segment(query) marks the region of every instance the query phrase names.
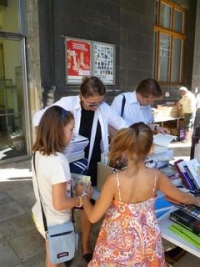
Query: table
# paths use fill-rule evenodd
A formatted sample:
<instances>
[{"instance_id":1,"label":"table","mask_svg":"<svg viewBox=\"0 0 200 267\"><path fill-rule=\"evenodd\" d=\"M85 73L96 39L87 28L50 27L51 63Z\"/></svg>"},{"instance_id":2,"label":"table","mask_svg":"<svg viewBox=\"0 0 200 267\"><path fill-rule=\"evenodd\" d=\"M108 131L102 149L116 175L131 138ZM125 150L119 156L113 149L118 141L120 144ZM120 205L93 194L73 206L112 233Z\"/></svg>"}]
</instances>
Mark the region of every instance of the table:
<instances>
[{"instance_id":1,"label":"table","mask_svg":"<svg viewBox=\"0 0 200 267\"><path fill-rule=\"evenodd\" d=\"M169 213L177 209L177 207L174 207L171 209L161 217L158 220L159 225L161 232L162 237L168 241L182 248L192 254L200 258L200 249L199 249L188 242L184 239L180 237L171 231L168 227L173 224L175 223L169 219Z\"/></svg>"},{"instance_id":2,"label":"table","mask_svg":"<svg viewBox=\"0 0 200 267\"><path fill-rule=\"evenodd\" d=\"M162 117L158 117L156 118L155 116L154 121L156 123L160 123L163 128L164 122L169 121L177 120L175 121L177 121L177 125L176 125L178 130L179 126L179 123L180 119L183 119L183 117L164 117L160 118Z\"/></svg>"}]
</instances>

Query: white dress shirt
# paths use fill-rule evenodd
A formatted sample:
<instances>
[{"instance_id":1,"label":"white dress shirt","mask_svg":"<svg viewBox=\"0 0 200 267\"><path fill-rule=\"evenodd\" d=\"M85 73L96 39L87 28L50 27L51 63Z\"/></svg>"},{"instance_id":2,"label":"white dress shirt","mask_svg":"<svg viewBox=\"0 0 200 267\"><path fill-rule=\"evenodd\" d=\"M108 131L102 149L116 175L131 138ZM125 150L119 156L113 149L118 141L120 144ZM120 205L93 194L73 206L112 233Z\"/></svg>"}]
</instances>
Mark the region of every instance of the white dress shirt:
<instances>
[{"instance_id":1,"label":"white dress shirt","mask_svg":"<svg viewBox=\"0 0 200 267\"><path fill-rule=\"evenodd\" d=\"M143 122L147 124L152 123L153 123L154 119L151 105L148 105L142 106L137 99L136 95L136 91L132 92L127 92L119 95L115 97L111 105L111 107L116 114L120 116L121 114L123 95L125 96L126 100L124 108L123 117L123 118L129 126L134 123L141 122Z\"/></svg>"}]
</instances>

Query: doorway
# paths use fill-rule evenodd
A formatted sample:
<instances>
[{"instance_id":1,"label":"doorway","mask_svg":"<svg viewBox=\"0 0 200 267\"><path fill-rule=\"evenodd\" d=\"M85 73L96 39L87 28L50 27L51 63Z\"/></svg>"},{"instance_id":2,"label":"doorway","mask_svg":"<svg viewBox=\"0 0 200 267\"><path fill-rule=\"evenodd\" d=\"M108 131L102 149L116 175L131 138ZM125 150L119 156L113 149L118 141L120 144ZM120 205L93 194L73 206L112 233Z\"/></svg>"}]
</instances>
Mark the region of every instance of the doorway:
<instances>
[{"instance_id":1,"label":"doorway","mask_svg":"<svg viewBox=\"0 0 200 267\"><path fill-rule=\"evenodd\" d=\"M13 158L22 159L28 155L30 150L29 146L30 142L28 139L30 131L28 116L29 113L28 108L27 79L25 61L26 63L25 54L25 38L17 35L7 34L5 38L2 37L0 32L0 59L1 57L0 66L0 163L11 162Z\"/></svg>"}]
</instances>

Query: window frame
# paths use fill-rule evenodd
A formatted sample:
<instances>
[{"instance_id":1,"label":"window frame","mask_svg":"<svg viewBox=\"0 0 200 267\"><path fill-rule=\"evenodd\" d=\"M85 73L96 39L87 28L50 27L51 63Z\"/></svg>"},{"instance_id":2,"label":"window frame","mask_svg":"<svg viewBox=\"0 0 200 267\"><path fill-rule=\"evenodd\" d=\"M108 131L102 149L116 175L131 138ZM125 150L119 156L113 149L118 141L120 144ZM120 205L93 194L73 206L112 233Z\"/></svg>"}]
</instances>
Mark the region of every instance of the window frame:
<instances>
[{"instance_id":1,"label":"window frame","mask_svg":"<svg viewBox=\"0 0 200 267\"><path fill-rule=\"evenodd\" d=\"M186 34L185 33L186 10L183 8L169 1L165 0L156 0L157 4L155 8L157 12L155 15L155 21L156 25L154 27L154 40L155 44L154 55L154 78L158 81L163 84L167 84L167 85L171 84L175 85L176 84L181 84L183 79L184 59L183 61L184 55L184 50ZM167 81L164 81L160 79L160 52L161 48L160 47L161 35L166 35L170 37L169 66L168 73L168 77ZM179 79L176 81L172 81L173 73L172 75L174 63L173 62L174 57L173 50L174 39L176 39L181 40L182 44L180 56L180 63L179 65L180 67L178 71L179 73ZM171 19L170 28L168 29L161 26L161 5L163 4L169 6L171 9ZM175 21L175 11L181 12L183 14L182 17L182 32L177 32L173 30Z\"/></svg>"}]
</instances>

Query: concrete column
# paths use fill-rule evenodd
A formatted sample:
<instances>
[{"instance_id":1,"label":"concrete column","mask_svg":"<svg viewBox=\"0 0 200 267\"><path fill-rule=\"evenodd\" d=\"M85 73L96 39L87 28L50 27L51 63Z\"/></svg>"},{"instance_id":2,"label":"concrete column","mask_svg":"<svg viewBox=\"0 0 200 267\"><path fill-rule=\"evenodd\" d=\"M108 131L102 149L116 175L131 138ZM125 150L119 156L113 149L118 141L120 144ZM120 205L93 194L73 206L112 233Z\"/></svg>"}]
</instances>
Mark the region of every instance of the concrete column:
<instances>
[{"instance_id":1,"label":"concrete column","mask_svg":"<svg viewBox=\"0 0 200 267\"><path fill-rule=\"evenodd\" d=\"M192 90L196 93L200 92L200 29L200 1L197 1L196 14L196 18L195 33L194 50L193 70L192 81Z\"/></svg>"},{"instance_id":2,"label":"concrete column","mask_svg":"<svg viewBox=\"0 0 200 267\"><path fill-rule=\"evenodd\" d=\"M39 36L39 31L38 8L38 0L26 0L26 13L27 29L27 33L28 33L26 46L27 56L28 79L29 94L30 98L29 100L30 106L31 130L32 130L31 137L32 143L35 137L35 130L32 125L32 118L34 113L38 110L42 108L42 96L43 90L41 86L40 60Z\"/></svg>"}]
</instances>

